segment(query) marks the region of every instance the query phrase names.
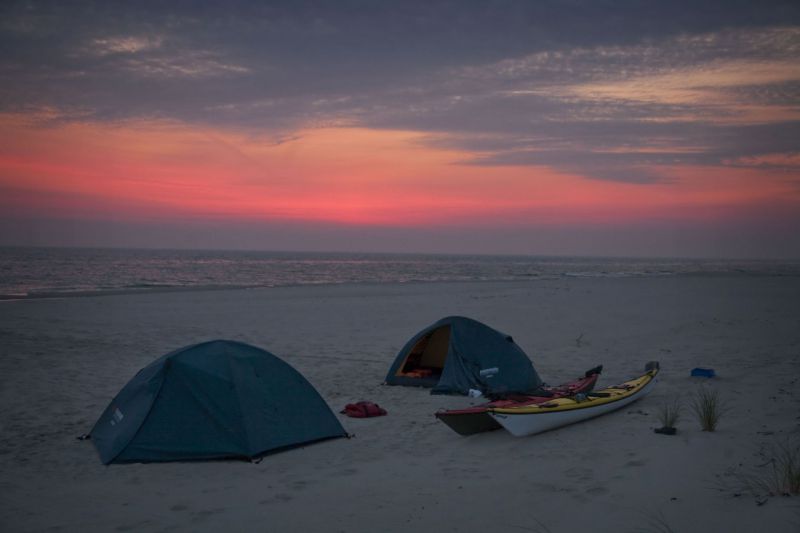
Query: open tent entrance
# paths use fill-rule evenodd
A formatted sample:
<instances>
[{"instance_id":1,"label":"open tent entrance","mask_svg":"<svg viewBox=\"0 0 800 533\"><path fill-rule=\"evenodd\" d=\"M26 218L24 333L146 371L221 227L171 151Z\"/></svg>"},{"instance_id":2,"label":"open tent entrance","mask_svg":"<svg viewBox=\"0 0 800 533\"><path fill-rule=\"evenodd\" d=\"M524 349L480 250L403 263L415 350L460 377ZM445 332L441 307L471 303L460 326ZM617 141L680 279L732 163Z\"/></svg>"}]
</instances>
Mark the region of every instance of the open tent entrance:
<instances>
[{"instance_id":1,"label":"open tent entrance","mask_svg":"<svg viewBox=\"0 0 800 533\"><path fill-rule=\"evenodd\" d=\"M430 381L432 386L439 382L449 350L451 329L450 325L444 325L429 332L421 337L409 351L405 359L399 366L395 375L399 377L419 379L423 381Z\"/></svg>"}]
</instances>

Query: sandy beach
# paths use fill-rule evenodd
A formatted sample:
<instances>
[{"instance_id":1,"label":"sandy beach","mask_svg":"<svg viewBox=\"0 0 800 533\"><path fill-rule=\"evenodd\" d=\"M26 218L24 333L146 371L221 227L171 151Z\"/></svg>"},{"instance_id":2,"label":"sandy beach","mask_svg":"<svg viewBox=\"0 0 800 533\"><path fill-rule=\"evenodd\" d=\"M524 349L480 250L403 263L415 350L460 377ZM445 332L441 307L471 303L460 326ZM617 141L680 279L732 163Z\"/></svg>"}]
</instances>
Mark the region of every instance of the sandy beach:
<instances>
[{"instance_id":1,"label":"sandy beach","mask_svg":"<svg viewBox=\"0 0 800 533\"><path fill-rule=\"evenodd\" d=\"M678 276L673 277L572 279L522 282L378 284L122 295L1 302L0 312L0 531L267 531L344 532L403 531L737 531L788 532L800 530L800 497L771 497L765 501L747 491L740 477L768 475L765 458L773 445L800 440L800 277ZM302 372L337 413L348 402L370 399L388 410L389 416L360 420L337 415L354 438L329 441L265 457L260 463L229 461L102 466L92 443L75 439L90 429L110 400L141 367L174 348L216 338L240 340L269 350ZM469 406L476 399L429 395L428 390L380 385L398 350L413 334L441 317L454 314L472 317L513 336L549 384L565 381L600 363L605 366L598 388L636 376L650 359L661 362L660 382L650 396L614 414L535 436L516 439L503 430L462 438L432 416L437 409ZM701 383L688 372L696 366L713 367L719 376L704 383L718 390L729 409L715 433L703 432L687 408L676 436L655 435L657 407L668 397L690 395Z\"/></svg>"}]
</instances>

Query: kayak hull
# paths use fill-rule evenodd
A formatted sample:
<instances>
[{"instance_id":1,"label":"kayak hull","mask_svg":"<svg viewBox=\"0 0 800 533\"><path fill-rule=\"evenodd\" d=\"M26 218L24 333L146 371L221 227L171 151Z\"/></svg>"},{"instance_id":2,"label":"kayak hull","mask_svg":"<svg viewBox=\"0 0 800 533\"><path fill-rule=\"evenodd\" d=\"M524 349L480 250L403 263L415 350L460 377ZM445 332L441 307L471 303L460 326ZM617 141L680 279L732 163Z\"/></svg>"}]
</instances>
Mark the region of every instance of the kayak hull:
<instances>
[{"instance_id":1,"label":"kayak hull","mask_svg":"<svg viewBox=\"0 0 800 533\"><path fill-rule=\"evenodd\" d=\"M657 383L658 366L650 367L655 363L649 363L647 372L641 376L617 386L604 389L592 393L580 400L574 397L557 399L547 402L526 407L508 408L490 408L487 413L501 426L515 436L528 436L593 418L617 410L646 396Z\"/></svg>"}]
</instances>

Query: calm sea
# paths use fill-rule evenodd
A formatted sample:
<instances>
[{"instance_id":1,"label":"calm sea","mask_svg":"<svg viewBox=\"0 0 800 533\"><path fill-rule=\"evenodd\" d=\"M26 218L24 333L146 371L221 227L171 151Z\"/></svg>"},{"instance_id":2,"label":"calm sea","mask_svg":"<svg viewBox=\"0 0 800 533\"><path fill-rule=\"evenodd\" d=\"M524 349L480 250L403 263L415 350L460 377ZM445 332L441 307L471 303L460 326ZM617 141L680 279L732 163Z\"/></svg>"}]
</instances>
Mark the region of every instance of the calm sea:
<instances>
[{"instance_id":1,"label":"calm sea","mask_svg":"<svg viewBox=\"0 0 800 533\"><path fill-rule=\"evenodd\" d=\"M550 279L569 277L633 277L692 275L735 275L790 276L800 275L800 262L669 259L637 259L509 256L423 255L331 253L103 249L36 248L0 248L0 299L80 296L113 293L176 290L203 290L221 288L247 288L321 284L366 283L397 283L443 281L494 281Z\"/></svg>"}]
</instances>

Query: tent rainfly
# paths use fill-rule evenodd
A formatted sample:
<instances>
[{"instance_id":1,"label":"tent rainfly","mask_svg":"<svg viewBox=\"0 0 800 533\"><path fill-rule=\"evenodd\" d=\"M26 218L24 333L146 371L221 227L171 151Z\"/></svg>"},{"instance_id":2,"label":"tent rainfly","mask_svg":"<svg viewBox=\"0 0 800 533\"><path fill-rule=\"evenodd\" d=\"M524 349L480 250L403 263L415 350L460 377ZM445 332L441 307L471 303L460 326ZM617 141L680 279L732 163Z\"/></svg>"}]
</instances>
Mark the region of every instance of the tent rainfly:
<instances>
[{"instance_id":1,"label":"tent rainfly","mask_svg":"<svg viewBox=\"0 0 800 533\"><path fill-rule=\"evenodd\" d=\"M440 320L416 334L399 352L387 375L385 383L391 385L432 387L431 394L468 394L470 389L480 390L485 394L497 395L532 392L541 386L542 382L528 357L511 337L475 320L463 317L451 316Z\"/></svg>"},{"instance_id":2,"label":"tent rainfly","mask_svg":"<svg viewBox=\"0 0 800 533\"><path fill-rule=\"evenodd\" d=\"M138 372L107 407L91 431L91 438L104 464L228 458L250 459L269 453L325 439L346 436L346 432L328 406L310 383L291 366L267 351L240 342L216 340L183 348L162 356Z\"/></svg>"}]
</instances>

